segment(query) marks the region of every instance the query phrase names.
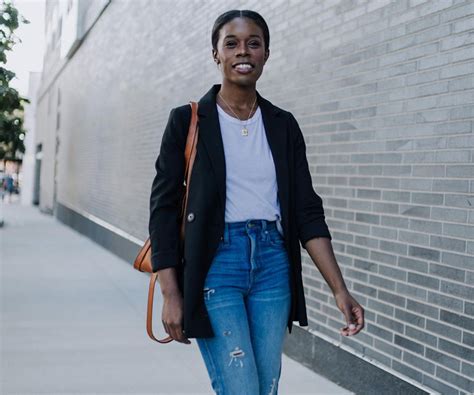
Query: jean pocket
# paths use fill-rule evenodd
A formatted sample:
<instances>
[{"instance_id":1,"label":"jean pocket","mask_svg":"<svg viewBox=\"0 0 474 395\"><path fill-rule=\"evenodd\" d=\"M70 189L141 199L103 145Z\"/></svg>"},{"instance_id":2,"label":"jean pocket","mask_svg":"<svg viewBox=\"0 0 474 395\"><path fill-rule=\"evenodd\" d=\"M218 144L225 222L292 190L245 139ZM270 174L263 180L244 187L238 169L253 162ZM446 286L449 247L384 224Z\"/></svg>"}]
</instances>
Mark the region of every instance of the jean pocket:
<instances>
[{"instance_id":1,"label":"jean pocket","mask_svg":"<svg viewBox=\"0 0 474 395\"><path fill-rule=\"evenodd\" d=\"M220 251L224 249L229 246L229 243L222 239L221 240L220 239L217 247L215 252Z\"/></svg>"},{"instance_id":2,"label":"jean pocket","mask_svg":"<svg viewBox=\"0 0 474 395\"><path fill-rule=\"evenodd\" d=\"M282 235L277 231L279 230L274 230L270 232L269 232L268 236L269 242L271 245L278 247L284 246L285 242L285 240Z\"/></svg>"}]
</instances>

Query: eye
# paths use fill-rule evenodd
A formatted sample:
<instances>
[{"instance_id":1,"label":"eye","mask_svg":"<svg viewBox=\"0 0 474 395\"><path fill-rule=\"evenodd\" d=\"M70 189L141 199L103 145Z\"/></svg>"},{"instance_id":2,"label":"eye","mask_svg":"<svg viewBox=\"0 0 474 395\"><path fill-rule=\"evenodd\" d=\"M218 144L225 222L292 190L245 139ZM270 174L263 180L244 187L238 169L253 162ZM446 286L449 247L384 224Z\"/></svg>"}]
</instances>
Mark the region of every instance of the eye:
<instances>
[{"instance_id":1,"label":"eye","mask_svg":"<svg viewBox=\"0 0 474 395\"><path fill-rule=\"evenodd\" d=\"M229 47L230 46L234 46L235 44L235 42L231 41L230 41L225 44L225 45Z\"/></svg>"},{"instance_id":2,"label":"eye","mask_svg":"<svg viewBox=\"0 0 474 395\"><path fill-rule=\"evenodd\" d=\"M253 41L248 44L253 47L258 47L260 46L260 42L256 41Z\"/></svg>"}]
</instances>

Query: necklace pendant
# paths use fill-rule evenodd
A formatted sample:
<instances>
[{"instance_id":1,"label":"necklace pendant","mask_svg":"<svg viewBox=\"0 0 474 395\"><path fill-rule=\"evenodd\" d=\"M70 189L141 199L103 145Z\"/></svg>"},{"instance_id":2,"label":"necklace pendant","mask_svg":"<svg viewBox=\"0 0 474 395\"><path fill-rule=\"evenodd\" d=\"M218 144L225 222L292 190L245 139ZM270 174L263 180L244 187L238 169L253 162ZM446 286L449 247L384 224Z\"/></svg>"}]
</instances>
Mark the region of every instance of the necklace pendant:
<instances>
[{"instance_id":1,"label":"necklace pendant","mask_svg":"<svg viewBox=\"0 0 474 395\"><path fill-rule=\"evenodd\" d=\"M242 130L242 136L248 136L248 130L245 126Z\"/></svg>"}]
</instances>

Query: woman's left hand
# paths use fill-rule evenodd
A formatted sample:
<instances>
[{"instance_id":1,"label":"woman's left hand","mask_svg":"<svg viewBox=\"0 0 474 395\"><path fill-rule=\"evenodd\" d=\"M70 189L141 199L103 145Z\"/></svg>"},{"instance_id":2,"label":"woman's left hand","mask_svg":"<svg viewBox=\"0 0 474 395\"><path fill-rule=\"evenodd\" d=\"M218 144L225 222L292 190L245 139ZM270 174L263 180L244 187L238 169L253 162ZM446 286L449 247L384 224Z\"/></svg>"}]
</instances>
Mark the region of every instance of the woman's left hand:
<instances>
[{"instance_id":1,"label":"woman's left hand","mask_svg":"<svg viewBox=\"0 0 474 395\"><path fill-rule=\"evenodd\" d=\"M363 329L364 325L364 310L360 304L352 297L348 291L343 291L335 294L335 299L337 307L341 310L345 317L347 324L345 327L341 328L341 334L344 336L350 336L354 335L358 333Z\"/></svg>"}]
</instances>

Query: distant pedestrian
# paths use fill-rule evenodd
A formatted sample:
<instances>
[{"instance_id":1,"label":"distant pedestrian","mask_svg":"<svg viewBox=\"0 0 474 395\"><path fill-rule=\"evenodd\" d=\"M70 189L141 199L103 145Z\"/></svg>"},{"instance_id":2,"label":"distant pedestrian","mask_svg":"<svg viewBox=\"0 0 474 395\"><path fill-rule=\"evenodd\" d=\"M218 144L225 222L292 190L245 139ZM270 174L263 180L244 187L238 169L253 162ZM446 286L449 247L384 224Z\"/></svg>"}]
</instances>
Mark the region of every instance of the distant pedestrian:
<instances>
[{"instance_id":1,"label":"distant pedestrian","mask_svg":"<svg viewBox=\"0 0 474 395\"><path fill-rule=\"evenodd\" d=\"M308 326L302 275L300 243L307 251L333 292L337 306L344 315L347 325L340 330L342 335L356 335L364 326L364 310L348 291L335 258L321 200L314 190L307 160L304 137L293 114L276 106L256 92L256 84L269 57L270 36L267 24L260 14L247 10L233 10L220 15L214 23L211 37L213 58L222 73L222 83L214 85L199 101L199 134L196 155L189 190L183 256L181 260L179 237L180 194L184 176L184 149L192 110L188 104L172 108L163 136L159 155L155 163L156 173L151 189L149 230L152 249L153 272L158 271L161 290L164 296L162 320L166 332L177 341L189 344L189 337L196 339L216 394L246 395L277 394L281 370L281 358L286 329L291 333L293 320ZM273 89L284 92L285 80Z\"/></svg>"},{"instance_id":2,"label":"distant pedestrian","mask_svg":"<svg viewBox=\"0 0 474 395\"><path fill-rule=\"evenodd\" d=\"M11 203L12 199L12 195L14 191L14 181L13 177L9 174L7 174L4 180L4 189L8 195L8 202ZM2 196L2 201L3 199L3 194Z\"/></svg>"}]
</instances>

